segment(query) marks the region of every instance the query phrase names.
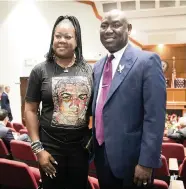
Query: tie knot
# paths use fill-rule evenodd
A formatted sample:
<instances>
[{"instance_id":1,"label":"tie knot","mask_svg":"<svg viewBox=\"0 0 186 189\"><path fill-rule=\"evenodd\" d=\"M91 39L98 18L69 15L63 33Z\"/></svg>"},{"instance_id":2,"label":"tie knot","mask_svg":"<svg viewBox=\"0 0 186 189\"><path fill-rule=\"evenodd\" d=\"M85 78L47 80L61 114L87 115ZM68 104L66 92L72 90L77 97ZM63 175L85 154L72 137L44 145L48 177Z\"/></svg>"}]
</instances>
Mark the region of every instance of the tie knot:
<instances>
[{"instance_id":1,"label":"tie knot","mask_svg":"<svg viewBox=\"0 0 186 189\"><path fill-rule=\"evenodd\" d=\"M115 58L113 54L111 54L108 58L108 62L110 62Z\"/></svg>"}]
</instances>

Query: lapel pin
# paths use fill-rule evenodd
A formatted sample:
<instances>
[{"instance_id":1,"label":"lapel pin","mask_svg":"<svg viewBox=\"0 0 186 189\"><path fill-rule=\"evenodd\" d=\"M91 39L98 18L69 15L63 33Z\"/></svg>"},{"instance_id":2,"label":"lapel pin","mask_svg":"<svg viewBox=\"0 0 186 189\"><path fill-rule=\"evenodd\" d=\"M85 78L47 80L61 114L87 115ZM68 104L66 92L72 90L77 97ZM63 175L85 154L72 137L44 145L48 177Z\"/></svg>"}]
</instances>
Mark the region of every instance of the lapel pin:
<instances>
[{"instance_id":1,"label":"lapel pin","mask_svg":"<svg viewBox=\"0 0 186 189\"><path fill-rule=\"evenodd\" d=\"M119 65L118 71L121 73L124 68L124 65Z\"/></svg>"}]
</instances>

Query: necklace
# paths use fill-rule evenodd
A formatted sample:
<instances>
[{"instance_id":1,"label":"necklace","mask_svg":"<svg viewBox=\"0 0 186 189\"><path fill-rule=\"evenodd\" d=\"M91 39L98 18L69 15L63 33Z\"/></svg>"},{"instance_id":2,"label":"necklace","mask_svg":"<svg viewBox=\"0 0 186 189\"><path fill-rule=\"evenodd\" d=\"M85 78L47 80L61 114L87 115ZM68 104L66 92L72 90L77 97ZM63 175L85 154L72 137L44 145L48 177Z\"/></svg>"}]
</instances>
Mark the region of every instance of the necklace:
<instances>
[{"instance_id":1,"label":"necklace","mask_svg":"<svg viewBox=\"0 0 186 189\"><path fill-rule=\"evenodd\" d=\"M56 63L65 70L62 70L65 72L63 73L68 73L70 71L67 69L73 66L75 62L75 58L73 58L73 60L67 65L69 66L65 66L61 64Z\"/></svg>"}]
</instances>

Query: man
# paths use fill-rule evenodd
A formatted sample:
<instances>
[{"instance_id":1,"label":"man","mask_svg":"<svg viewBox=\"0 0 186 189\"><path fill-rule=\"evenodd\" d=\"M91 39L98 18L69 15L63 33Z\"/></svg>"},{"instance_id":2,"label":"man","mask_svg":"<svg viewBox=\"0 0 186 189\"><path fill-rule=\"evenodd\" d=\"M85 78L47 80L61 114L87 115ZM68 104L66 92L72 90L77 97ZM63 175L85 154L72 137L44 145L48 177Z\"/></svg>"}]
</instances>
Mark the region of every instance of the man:
<instances>
[{"instance_id":1,"label":"man","mask_svg":"<svg viewBox=\"0 0 186 189\"><path fill-rule=\"evenodd\" d=\"M186 117L181 117L180 116L179 121L178 123L180 127L179 129L175 128L177 129L173 128L169 128L167 133L167 137L173 139L179 143L180 143L184 144L183 143L186 138Z\"/></svg>"},{"instance_id":2,"label":"man","mask_svg":"<svg viewBox=\"0 0 186 189\"><path fill-rule=\"evenodd\" d=\"M10 128L6 127L8 120L8 112L6 110L2 109L0 109L0 137L5 143L8 149L10 149L10 144L11 140L17 140L26 141L30 142L30 139L27 134L24 134L20 135L15 132L12 132L12 130Z\"/></svg>"},{"instance_id":3,"label":"man","mask_svg":"<svg viewBox=\"0 0 186 189\"><path fill-rule=\"evenodd\" d=\"M102 21L100 31L100 38L103 45L109 52L108 55L96 63L94 67L94 86L93 113L93 128L95 152L95 162L100 189L121 189L150 187L153 180L153 168L160 167L161 163L160 158L161 147L165 123L166 101L166 91L165 82L160 59L155 53L143 51L128 44L128 36L131 32L132 27L129 23L124 13L118 10L113 10L105 15Z\"/></svg>"},{"instance_id":4,"label":"man","mask_svg":"<svg viewBox=\"0 0 186 189\"><path fill-rule=\"evenodd\" d=\"M4 86L0 84L0 110L1 108L1 97L4 90Z\"/></svg>"},{"instance_id":5,"label":"man","mask_svg":"<svg viewBox=\"0 0 186 189\"><path fill-rule=\"evenodd\" d=\"M9 121L12 121L13 119L13 118L10 106L9 96L8 95L10 91L10 87L9 86L5 86L5 90L2 94L1 97L1 108L7 110L8 112Z\"/></svg>"}]
</instances>

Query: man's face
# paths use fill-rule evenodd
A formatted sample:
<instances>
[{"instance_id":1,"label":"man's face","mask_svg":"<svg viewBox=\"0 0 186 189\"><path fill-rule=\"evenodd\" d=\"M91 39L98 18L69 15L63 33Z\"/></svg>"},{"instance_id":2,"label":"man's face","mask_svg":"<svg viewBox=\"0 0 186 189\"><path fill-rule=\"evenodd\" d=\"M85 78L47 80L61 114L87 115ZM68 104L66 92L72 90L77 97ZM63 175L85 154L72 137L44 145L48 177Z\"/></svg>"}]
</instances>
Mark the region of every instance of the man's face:
<instances>
[{"instance_id":1,"label":"man's face","mask_svg":"<svg viewBox=\"0 0 186 189\"><path fill-rule=\"evenodd\" d=\"M9 93L10 91L10 87L6 87L5 89L6 93Z\"/></svg>"},{"instance_id":2,"label":"man's face","mask_svg":"<svg viewBox=\"0 0 186 189\"><path fill-rule=\"evenodd\" d=\"M122 12L109 12L111 13L107 13L107 14L102 21L100 29L100 39L103 45L108 51L112 53L116 52L121 49L127 44L128 40L128 36L130 33L132 28L128 29L128 24L123 14L120 13Z\"/></svg>"}]
</instances>

